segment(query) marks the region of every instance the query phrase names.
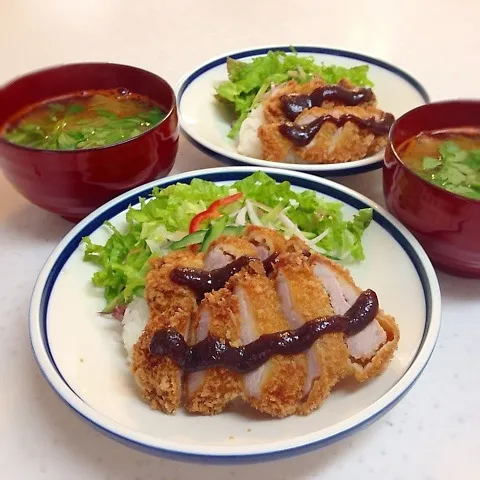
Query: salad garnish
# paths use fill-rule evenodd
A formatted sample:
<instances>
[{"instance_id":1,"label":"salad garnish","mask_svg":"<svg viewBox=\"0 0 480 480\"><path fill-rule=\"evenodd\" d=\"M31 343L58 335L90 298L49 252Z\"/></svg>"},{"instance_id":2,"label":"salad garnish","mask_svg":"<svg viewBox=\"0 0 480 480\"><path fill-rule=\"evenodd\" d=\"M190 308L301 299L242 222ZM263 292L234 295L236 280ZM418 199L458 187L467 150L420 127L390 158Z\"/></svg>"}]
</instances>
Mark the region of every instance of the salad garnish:
<instances>
[{"instance_id":1,"label":"salad garnish","mask_svg":"<svg viewBox=\"0 0 480 480\"><path fill-rule=\"evenodd\" d=\"M223 214L220 213L220 208L227 205L231 204L235 202L241 198L243 194L239 192L232 195L214 201L205 211L201 212L194 217L191 222L189 228L189 232L193 233L199 230L201 223L207 220L219 217Z\"/></svg>"},{"instance_id":2,"label":"salad garnish","mask_svg":"<svg viewBox=\"0 0 480 480\"><path fill-rule=\"evenodd\" d=\"M129 303L134 296L142 295L149 266L149 260L154 256L162 256L172 251L192 246L205 252L211 242L222 235L241 235L248 223L264 226L278 230L286 237L297 235L313 250L332 258L347 261L360 261L365 258L361 241L364 232L372 220L372 208L359 210L351 220L345 220L342 211L342 203L323 199L311 190L297 191L286 181L279 183L265 173L259 171L230 185L220 185L200 179L193 179L190 184L178 183L162 189L155 187L148 199L140 197L138 206L130 206L126 214L127 226L126 231L121 231L108 221L104 224L112 233L104 245L96 244L88 237L83 238L85 261L94 263L100 268L92 277L93 284L104 289L106 304L103 313L110 313Z\"/></svg>"}]
</instances>

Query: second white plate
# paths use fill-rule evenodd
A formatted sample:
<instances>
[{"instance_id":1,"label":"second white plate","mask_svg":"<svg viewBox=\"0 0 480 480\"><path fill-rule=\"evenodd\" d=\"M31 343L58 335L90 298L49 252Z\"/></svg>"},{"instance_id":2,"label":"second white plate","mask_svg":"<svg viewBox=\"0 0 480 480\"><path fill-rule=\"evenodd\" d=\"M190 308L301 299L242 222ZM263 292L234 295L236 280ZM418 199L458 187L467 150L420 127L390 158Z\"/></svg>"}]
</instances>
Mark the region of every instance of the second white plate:
<instances>
[{"instance_id":1,"label":"second white plate","mask_svg":"<svg viewBox=\"0 0 480 480\"><path fill-rule=\"evenodd\" d=\"M335 176L356 174L380 168L383 160L383 150L375 155L359 160L345 163L308 165L267 161L253 158L237 153L234 141L226 137L230 127L229 121L223 116L214 97L216 85L227 79L226 61L228 57L245 60L264 55L270 50L290 51L290 46L266 46L251 50L232 52L210 60L184 76L179 82L177 93L180 125L184 134L194 146L211 156L227 164L234 165L252 165L260 167L273 167L319 174L323 176ZM411 76L397 67L374 58L353 52L312 46L294 46L299 55L314 57L317 63L333 64L349 67L365 64L369 65L369 77L374 84L373 90L378 100L378 105L382 110L392 113L396 118L415 107L429 102L429 96L421 84Z\"/></svg>"}]
</instances>

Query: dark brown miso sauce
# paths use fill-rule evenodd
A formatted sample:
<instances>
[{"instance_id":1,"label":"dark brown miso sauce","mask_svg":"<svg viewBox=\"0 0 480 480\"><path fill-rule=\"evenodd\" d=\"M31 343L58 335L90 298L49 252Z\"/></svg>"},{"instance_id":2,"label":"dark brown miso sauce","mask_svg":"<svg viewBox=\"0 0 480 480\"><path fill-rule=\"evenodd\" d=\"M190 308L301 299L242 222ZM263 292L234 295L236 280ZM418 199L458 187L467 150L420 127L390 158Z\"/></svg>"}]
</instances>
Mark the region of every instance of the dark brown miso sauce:
<instances>
[{"instance_id":1,"label":"dark brown miso sauce","mask_svg":"<svg viewBox=\"0 0 480 480\"><path fill-rule=\"evenodd\" d=\"M291 122L284 123L279 126L279 132L297 146L304 146L308 145L326 122L332 123L340 128L348 122L352 122L360 128L367 129L371 132L377 135L384 135L388 133L394 121L394 116L389 113L385 113L381 119L377 120L373 117L364 119L351 114L344 114L337 118L329 114L323 115L308 123L303 125L299 125Z\"/></svg>"},{"instance_id":2,"label":"dark brown miso sauce","mask_svg":"<svg viewBox=\"0 0 480 480\"><path fill-rule=\"evenodd\" d=\"M346 106L356 106L368 102L374 98L371 88L348 89L339 85L331 85L329 86L323 86L316 89L310 94L288 94L281 97L281 104L283 113L290 121L294 121L300 113L306 109L322 106L324 101L334 101L342 104Z\"/></svg>"},{"instance_id":3,"label":"dark brown miso sauce","mask_svg":"<svg viewBox=\"0 0 480 480\"><path fill-rule=\"evenodd\" d=\"M239 347L234 347L228 342L209 335L203 340L192 346L188 346L182 334L172 328L158 330L152 337L149 347L150 354L154 356L165 356L171 358L184 372L191 373L218 367L223 367L240 374L244 374L257 369L275 355L293 355L301 353L309 349L318 338L329 333L340 332L350 336L364 329L375 317L378 311L378 298L373 290L365 290L358 298L349 310L343 316L337 315L315 319L307 322L297 329L263 335L256 340L246 345Z\"/></svg>"},{"instance_id":4,"label":"dark brown miso sauce","mask_svg":"<svg viewBox=\"0 0 480 480\"><path fill-rule=\"evenodd\" d=\"M205 270L179 267L172 270L170 277L173 282L187 286L196 293L198 297L202 298L206 293L223 288L231 277L253 261L259 261L259 259L244 255L229 263L223 267L209 271ZM274 262L278 254L274 253L262 261L267 275L272 271Z\"/></svg>"}]
</instances>

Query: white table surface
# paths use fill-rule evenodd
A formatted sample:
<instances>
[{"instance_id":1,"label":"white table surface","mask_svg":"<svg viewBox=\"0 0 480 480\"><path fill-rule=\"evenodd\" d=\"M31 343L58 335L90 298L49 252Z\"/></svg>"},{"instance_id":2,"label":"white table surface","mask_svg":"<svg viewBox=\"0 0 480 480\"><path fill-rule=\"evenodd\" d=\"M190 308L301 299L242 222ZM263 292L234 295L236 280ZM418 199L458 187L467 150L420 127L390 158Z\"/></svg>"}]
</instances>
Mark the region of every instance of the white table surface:
<instances>
[{"instance_id":1,"label":"white table surface","mask_svg":"<svg viewBox=\"0 0 480 480\"><path fill-rule=\"evenodd\" d=\"M237 467L184 464L147 456L113 442L87 426L53 393L39 372L30 349L27 327L29 299L37 274L53 247L73 225L30 204L14 191L0 173L0 479L94 480L183 479L205 480L215 478L276 480L326 478L333 480L350 478L376 480L450 480L453 476L467 480L480 478L480 361L477 348L480 344L480 282L439 274L443 300L443 324L436 350L422 377L403 401L373 426L319 452L272 463ZM0 83L33 69L63 62L100 60L134 64L162 75L172 83L197 64L226 51L276 43L309 43L358 51L397 64L421 81L434 99L478 96L480 75L479 0L444 2L433 0L320 1L212 0L135 0L0 0ZM174 172L220 165L182 140ZM381 172L336 180L354 188L382 204Z\"/></svg>"}]
</instances>

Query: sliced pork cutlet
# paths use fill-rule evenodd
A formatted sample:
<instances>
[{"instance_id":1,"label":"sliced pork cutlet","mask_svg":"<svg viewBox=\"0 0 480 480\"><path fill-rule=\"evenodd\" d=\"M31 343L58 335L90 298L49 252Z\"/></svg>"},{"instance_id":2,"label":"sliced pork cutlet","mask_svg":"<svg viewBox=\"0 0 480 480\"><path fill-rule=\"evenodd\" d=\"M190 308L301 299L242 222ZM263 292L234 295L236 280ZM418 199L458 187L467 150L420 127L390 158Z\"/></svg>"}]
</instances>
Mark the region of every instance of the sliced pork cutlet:
<instances>
[{"instance_id":1,"label":"sliced pork cutlet","mask_svg":"<svg viewBox=\"0 0 480 480\"><path fill-rule=\"evenodd\" d=\"M363 106L376 107L377 102L374 93L369 89L360 88L355 86L345 79L340 80L336 85L329 85L320 77L318 76L307 82L301 83L291 80L283 84L274 87L267 99L263 100L263 112L266 123L274 123L294 120L296 115L315 106L317 107L332 108L335 106ZM295 100L295 108L286 113L284 105L286 99L291 100ZM349 99L349 101L342 97L342 92L349 92L356 93L355 98ZM313 96L307 99L304 95Z\"/></svg>"},{"instance_id":2,"label":"sliced pork cutlet","mask_svg":"<svg viewBox=\"0 0 480 480\"><path fill-rule=\"evenodd\" d=\"M243 238L234 236L221 236L211 244L206 253L204 261L204 268L207 270L213 270L223 267L237 258L244 255L255 257L258 255L253 245Z\"/></svg>"},{"instance_id":3,"label":"sliced pork cutlet","mask_svg":"<svg viewBox=\"0 0 480 480\"><path fill-rule=\"evenodd\" d=\"M219 367L187 374L185 408L190 411L208 415L220 413L230 402L242 394L241 376L225 368ZM222 289L206 294L200 305L192 323L190 343L195 344L206 338L209 334L224 341L228 341L233 346L237 347L241 346L240 335L240 315L238 301L227 288Z\"/></svg>"},{"instance_id":4,"label":"sliced pork cutlet","mask_svg":"<svg viewBox=\"0 0 480 480\"><path fill-rule=\"evenodd\" d=\"M275 230L265 227L253 225L248 225L245 232L244 238L250 242L255 248L256 254L262 261L267 259L267 258L275 253L280 254L286 250L286 239L281 233Z\"/></svg>"},{"instance_id":5,"label":"sliced pork cutlet","mask_svg":"<svg viewBox=\"0 0 480 480\"><path fill-rule=\"evenodd\" d=\"M274 278L283 313L288 320L292 329L299 327L308 321L319 317L332 316L334 312L331 306L329 297L322 284L314 274L306 256L302 253L287 253L279 256L274 267ZM303 387L303 397L298 408L298 413L305 415L318 408L334 386L342 379L352 373L348 351L342 333L331 333L321 336L306 353L308 362L308 372Z\"/></svg>"},{"instance_id":6,"label":"sliced pork cutlet","mask_svg":"<svg viewBox=\"0 0 480 480\"><path fill-rule=\"evenodd\" d=\"M345 338L348 349L350 358L356 380L365 381L382 373L388 366L398 345L400 333L394 318L380 310L375 319L365 329L354 335ZM336 314L344 314L353 304L361 293L361 289L356 285L348 271L337 263L321 255L313 254L309 260L315 274L320 279L329 295L332 306Z\"/></svg>"},{"instance_id":7,"label":"sliced pork cutlet","mask_svg":"<svg viewBox=\"0 0 480 480\"><path fill-rule=\"evenodd\" d=\"M286 356L275 355L259 368L243 376L244 397L252 406L260 411L275 417L284 417L295 413L302 395L307 369L306 358L304 354ZM252 262L245 268L230 279L228 287L239 301L240 317L240 336L243 344L248 344L265 334L281 332L289 329L289 324L282 314L278 296L275 290L273 282L266 276L262 262L258 260Z\"/></svg>"},{"instance_id":8,"label":"sliced pork cutlet","mask_svg":"<svg viewBox=\"0 0 480 480\"><path fill-rule=\"evenodd\" d=\"M223 288L215 292L207 293L201 303L193 321L189 341L191 345L199 342L210 334L223 340L227 340L235 346L241 346L239 308L238 301L227 288ZM242 393L240 375L223 368L215 368L189 374L186 383L186 408L191 411L206 414L214 414L219 413L234 399ZM245 255L252 257L256 257L256 250L247 240L233 236L221 236L211 244L205 255L204 262L204 270L212 270L224 267L235 259Z\"/></svg>"},{"instance_id":9,"label":"sliced pork cutlet","mask_svg":"<svg viewBox=\"0 0 480 480\"><path fill-rule=\"evenodd\" d=\"M149 319L143 332L139 339L133 347L131 369L142 394L152 408L168 413L174 413L181 404L183 371L169 358L150 354L149 347L152 338L156 331L165 328L174 328L188 340L190 324L193 317L197 310L196 294L187 287L174 283L169 276L175 267L203 268L203 254L197 254L187 251L181 251L151 261L151 268L146 279L145 296L149 309Z\"/></svg>"},{"instance_id":10,"label":"sliced pork cutlet","mask_svg":"<svg viewBox=\"0 0 480 480\"><path fill-rule=\"evenodd\" d=\"M365 120L372 119L379 121L385 120L386 113L375 108L358 106L350 107L336 106L332 108L316 107L303 111L296 119L294 123L287 124L283 122L265 124L259 127L258 134L263 146L263 158L267 160L282 162L286 161L291 162L309 164L342 163L360 159L377 152L384 146L388 130L381 134L374 133L371 129L359 126L353 121L347 121L343 126L338 126L332 121L326 121L314 134L312 140L305 144L297 144L281 133L283 126L289 125L309 130L315 121L326 114L337 120L344 115L351 115Z\"/></svg>"}]
</instances>

